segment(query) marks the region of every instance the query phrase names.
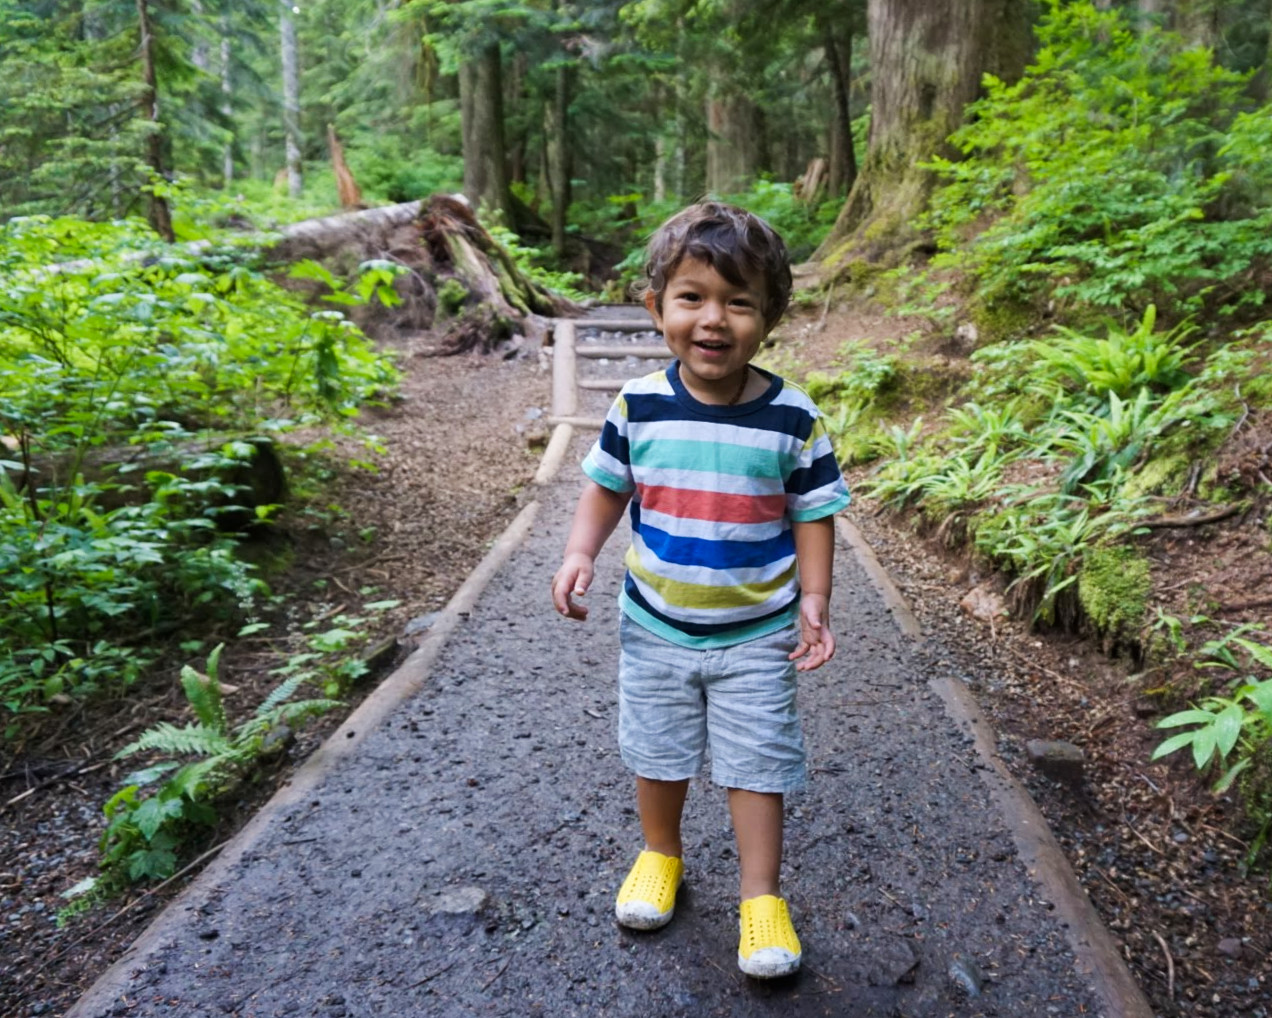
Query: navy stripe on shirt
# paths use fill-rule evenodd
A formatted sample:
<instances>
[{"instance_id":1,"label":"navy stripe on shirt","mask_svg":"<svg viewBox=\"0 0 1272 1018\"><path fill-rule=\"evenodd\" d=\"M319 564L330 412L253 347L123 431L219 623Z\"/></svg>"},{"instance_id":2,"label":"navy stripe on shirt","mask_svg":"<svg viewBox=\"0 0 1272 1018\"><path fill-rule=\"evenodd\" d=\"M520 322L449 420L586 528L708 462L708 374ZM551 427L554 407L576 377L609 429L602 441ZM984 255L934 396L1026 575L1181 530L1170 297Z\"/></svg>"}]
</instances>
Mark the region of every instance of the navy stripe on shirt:
<instances>
[{"instance_id":1,"label":"navy stripe on shirt","mask_svg":"<svg viewBox=\"0 0 1272 1018\"><path fill-rule=\"evenodd\" d=\"M686 406L673 394L645 393L629 393L625 398L628 424L663 422L683 422L687 419L696 419L726 425L733 423L729 417L709 412L700 412ZM770 403L746 415L745 427L775 432L794 437L797 442L805 442L812 431L814 419L805 409L792 405Z\"/></svg>"}]
</instances>

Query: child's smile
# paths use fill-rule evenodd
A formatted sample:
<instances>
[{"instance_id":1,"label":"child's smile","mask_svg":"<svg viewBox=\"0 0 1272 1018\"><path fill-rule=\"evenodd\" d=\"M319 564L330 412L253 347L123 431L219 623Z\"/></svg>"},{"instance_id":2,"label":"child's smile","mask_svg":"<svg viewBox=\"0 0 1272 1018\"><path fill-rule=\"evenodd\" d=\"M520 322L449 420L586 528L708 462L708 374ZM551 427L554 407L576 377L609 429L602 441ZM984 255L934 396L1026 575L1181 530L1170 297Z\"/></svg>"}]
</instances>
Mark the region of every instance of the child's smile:
<instances>
[{"instance_id":1,"label":"child's smile","mask_svg":"<svg viewBox=\"0 0 1272 1018\"><path fill-rule=\"evenodd\" d=\"M767 332L763 312L763 294L751 285L741 286L731 283L713 267L700 259L685 258L676 268L663 293L661 312L650 293L645 301L671 352L680 360L680 378L694 397L706 403L725 404L740 402L749 375L748 366Z\"/></svg>"}]
</instances>

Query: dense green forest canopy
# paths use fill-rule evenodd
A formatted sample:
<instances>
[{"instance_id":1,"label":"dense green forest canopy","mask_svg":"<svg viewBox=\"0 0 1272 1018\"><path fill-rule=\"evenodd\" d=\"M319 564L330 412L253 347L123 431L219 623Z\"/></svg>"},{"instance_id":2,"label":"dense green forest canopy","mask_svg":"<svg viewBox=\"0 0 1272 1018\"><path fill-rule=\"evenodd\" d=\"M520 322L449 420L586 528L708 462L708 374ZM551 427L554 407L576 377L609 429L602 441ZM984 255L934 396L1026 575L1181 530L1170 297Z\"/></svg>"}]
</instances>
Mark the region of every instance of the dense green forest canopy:
<instances>
[{"instance_id":1,"label":"dense green forest canopy","mask_svg":"<svg viewBox=\"0 0 1272 1018\"><path fill-rule=\"evenodd\" d=\"M109 218L138 211L150 175L232 193L258 183L268 188L287 166L289 133L299 159L329 192L327 125L336 128L359 186L369 201L406 201L466 185L482 167L464 161L465 148L499 162L501 212L511 199L546 213L554 200L577 204L568 221L596 231L629 215L636 200L680 200L707 190L743 190L762 174L789 183L828 148L838 87L859 118L867 95L847 78L865 3L846 3L831 9L805 2L596 4L355 0L305 0L294 5L222 0L5 0L0 6L0 65L4 132L0 155L0 207L7 215L47 212ZM155 105L148 102L147 63L153 69ZM162 140L156 161L147 150L155 134Z\"/></svg>"}]
</instances>

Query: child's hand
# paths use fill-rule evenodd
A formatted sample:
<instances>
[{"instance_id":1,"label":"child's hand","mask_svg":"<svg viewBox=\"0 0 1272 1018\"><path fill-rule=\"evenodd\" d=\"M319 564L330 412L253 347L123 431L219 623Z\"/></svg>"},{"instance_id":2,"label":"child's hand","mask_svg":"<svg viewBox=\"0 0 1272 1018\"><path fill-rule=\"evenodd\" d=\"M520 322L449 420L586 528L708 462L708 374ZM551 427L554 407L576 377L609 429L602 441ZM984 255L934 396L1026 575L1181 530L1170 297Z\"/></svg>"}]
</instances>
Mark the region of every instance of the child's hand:
<instances>
[{"instance_id":1,"label":"child's hand","mask_svg":"<svg viewBox=\"0 0 1272 1018\"><path fill-rule=\"evenodd\" d=\"M835 640L829 625L828 612L828 599L826 595L809 593L802 596L800 608L800 641L794 652L789 656L789 660L798 660L797 671L811 671L830 660L835 654Z\"/></svg>"},{"instance_id":2,"label":"child's hand","mask_svg":"<svg viewBox=\"0 0 1272 1018\"><path fill-rule=\"evenodd\" d=\"M552 597L554 606L558 612L568 618L580 621L587 619L588 609L584 606L576 603L572 598L584 596L592 581L594 561L591 557L581 553L573 553L566 555L552 582Z\"/></svg>"}]
</instances>

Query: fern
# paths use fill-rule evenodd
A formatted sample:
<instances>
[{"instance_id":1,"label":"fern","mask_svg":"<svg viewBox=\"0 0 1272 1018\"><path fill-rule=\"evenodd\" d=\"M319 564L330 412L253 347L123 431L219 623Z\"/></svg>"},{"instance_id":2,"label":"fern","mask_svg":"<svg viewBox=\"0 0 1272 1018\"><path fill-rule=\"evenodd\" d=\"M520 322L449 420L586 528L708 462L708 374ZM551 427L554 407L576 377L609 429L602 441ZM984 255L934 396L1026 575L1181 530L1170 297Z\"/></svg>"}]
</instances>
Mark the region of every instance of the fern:
<instances>
[{"instance_id":1,"label":"fern","mask_svg":"<svg viewBox=\"0 0 1272 1018\"><path fill-rule=\"evenodd\" d=\"M228 776L237 764L246 762L246 754L239 751L232 751L227 753L191 763L179 769L165 785L165 793L177 796L188 803L200 799L203 793L215 784L214 779Z\"/></svg>"},{"instance_id":2,"label":"fern","mask_svg":"<svg viewBox=\"0 0 1272 1018\"><path fill-rule=\"evenodd\" d=\"M343 705L341 701L318 698L286 704L280 711L278 716L280 720L289 725L293 726L311 717L315 717L329 712Z\"/></svg>"},{"instance_id":3,"label":"fern","mask_svg":"<svg viewBox=\"0 0 1272 1018\"><path fill-rule=\"evenodd\" d=\"M103 869L131 880L167 877L175 870L181 845L195 827L216 823L217 815L209 802L224 790L227 781L244 772L260 756L265 736L272 729L283 724L292 726L342 705L331 699L289 700L308 676L300 672L288 678L270 693L251 717L228 734L218 670L223 644L209 654L206 675L187 665L181 672L181 685L198 720L181 727L168 722L157 723L116 755L121 758L144 752L157 752L170 756L198 758L179 766L174 761L160 761L129 776L120 790L104 806L109 823L102 839ZM164 777L155 794L141 799L140 788Z\"/></svg>"},{"instance_id":4,"label":"fern","mask_svg":"<svg viewBox=\"0 0 1272 1018\"><path fill-rule=\"evenodd\" d=\"M188 665L181 670L181 682L187 698L197 717L204 726L218 733L225 733L227 727L218 675L219 660L223 645L219 645L209 654L206 675L201 674Z\"/></svg>"},{"instance_id":5,"label":"fern","mask_svg":"<svg viewBox=\"0 0 1272 1018\"><path fill-rule=\"evenodd\" d=\"M274 689L259 706L255 712L255 717L264 717L270 714L281 704L285 703L291 698L306 679L306 674L302 672L292 675Z\"/></svg>"},{"instance_id":6,"label":"fern","mask_svg":"<svg viewBox=\"0 0 1272 1018\"><path fill-rule=\"evenodd\" d=\"M159 722L140 736L137 740L122 749L115 756L120 759L145 751L156 751L172 755L216 756L232 750L231 742L221 733L211 730L201 724L189 724L180 728L168 722Z\"/></svg>"}]
</instances>

